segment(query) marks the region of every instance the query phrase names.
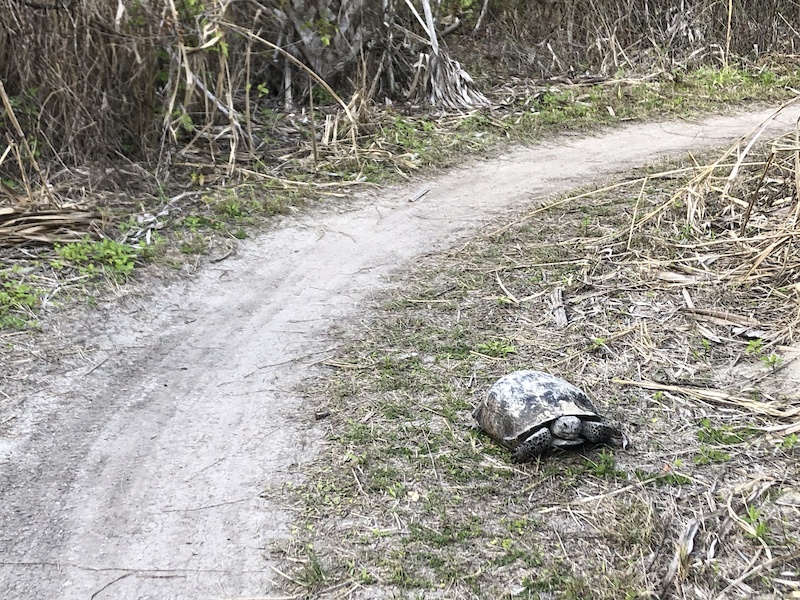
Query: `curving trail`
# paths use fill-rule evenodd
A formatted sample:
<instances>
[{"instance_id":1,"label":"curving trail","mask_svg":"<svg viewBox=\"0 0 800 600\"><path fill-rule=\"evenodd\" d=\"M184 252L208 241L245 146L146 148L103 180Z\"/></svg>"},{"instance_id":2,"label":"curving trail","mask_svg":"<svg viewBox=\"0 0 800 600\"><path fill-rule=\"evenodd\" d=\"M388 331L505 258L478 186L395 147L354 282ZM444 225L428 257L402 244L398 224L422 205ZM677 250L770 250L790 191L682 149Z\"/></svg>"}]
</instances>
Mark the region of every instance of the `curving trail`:
<instances>
[{"instance_id":1,"label":"curving trail","mask_svg":"<svg viewBox=\"0 0 800 600\"><path fill-rule=\"evenodd\" d=\"M697 121L633 125L589 137L571 136L468 165L407 189L389 189L359 200L344 213L293 217L259 238L242 243L237 256L204 269L193 281L174 284L146 301L124 300L104 322L87 322L87 333L96 349L87 368L59 375L27 396L12 436L0 440L0 599L176 599L237 598L280 594L277 575L264 555L270 544L288 533L289 516L259 496L265 487L291 481L319 446L321 436L294 386L315 373L314 365L337 344L329 329L355 320L368 296L420 255L442 248L535 197L562 192L654 160L731 142L769 116L770 110ZM795 107L773 125L778 130L792 127L799 114ZM432 191L414 204L406 200L425 185Z\"/></svg>"}]
</instances>

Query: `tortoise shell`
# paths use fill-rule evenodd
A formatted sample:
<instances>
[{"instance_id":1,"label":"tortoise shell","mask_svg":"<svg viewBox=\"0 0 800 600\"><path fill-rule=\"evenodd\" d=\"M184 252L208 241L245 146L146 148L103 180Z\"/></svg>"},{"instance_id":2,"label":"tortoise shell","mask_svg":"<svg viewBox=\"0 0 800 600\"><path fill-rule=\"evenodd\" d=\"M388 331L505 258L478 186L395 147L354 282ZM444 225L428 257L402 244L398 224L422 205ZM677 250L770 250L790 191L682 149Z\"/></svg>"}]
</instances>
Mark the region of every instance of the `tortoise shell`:
<instances>
[{"instance_id":1,"label":"tortoise shell","mask_svg":"<svg viewBox=\"0 0 800 600\"><path fill-rule=\"evenodd\" d=\"M473 416L479 425L491 437L504 446L512 450L516 448L539 429L546 426L563 416L575 416L584 421L603 421L596 408L583 391L563 379L542 372L531 370L523 370L510 373L500 378L489 390L486 396L473 412Z\"/></svg>"}]
</instances>

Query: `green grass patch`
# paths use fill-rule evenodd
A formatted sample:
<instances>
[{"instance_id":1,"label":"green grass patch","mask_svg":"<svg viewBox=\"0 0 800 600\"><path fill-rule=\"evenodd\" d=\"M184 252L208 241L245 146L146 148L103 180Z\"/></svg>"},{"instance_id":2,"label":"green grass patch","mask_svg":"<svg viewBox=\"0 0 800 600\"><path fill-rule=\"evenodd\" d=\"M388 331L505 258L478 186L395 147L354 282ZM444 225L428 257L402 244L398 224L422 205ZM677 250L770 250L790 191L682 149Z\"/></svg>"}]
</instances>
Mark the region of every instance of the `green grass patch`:
<instances>
[{"instance_id":1,"label":"green grass patch","mask_svg":"<svg viewBox=\"0 0 800 600\"><path fill-rule=\"evenodd\" d=\"M82 275L91 277L97 275L104 274L116 280L123 280L131 274L135 267L137 256L137 252L134 247L105 238L96 241L86 237L83 241L55 245L55 251L59 258L50 262L54 269L74 268Z\"/></svg>"},{"instance_id":2,"label":"green grass patch","mask_svg":"<svg viewBox=\"0 0 800 600\"><path fill-rule=\"evenodd\" d=\"M759 434L759 431L751 428L741 427L734 427L724 424L716 425L708 418L704 418L699 422L700 427L697 433L697 439L705 444L718 445L731 445L740 444Z\"/></svg>"}]
</instances>

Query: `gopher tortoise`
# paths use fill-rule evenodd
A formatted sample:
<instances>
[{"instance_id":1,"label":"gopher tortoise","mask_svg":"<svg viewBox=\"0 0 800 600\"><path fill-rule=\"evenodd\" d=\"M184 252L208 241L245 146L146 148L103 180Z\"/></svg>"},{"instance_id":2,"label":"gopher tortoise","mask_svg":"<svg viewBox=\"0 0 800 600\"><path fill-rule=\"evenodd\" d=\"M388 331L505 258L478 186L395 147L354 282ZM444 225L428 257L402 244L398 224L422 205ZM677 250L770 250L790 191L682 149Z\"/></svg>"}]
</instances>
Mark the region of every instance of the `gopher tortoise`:
<instances>
[{"instance_id":1,"label":"gopher tortoise","mask_svg":"<svg viewBox=\"0 0 800 600\"><path fill-rule=\"evenodd\" d=\"M606 423L585 393L565 380L542 372L531 370L522 370L510 373L500 378L489 390L482 402L474 409L473 416L479 425L491 438L512 451L512 460L518 463L531 461L551 448L568 448L582 445L586 443L598 444L602 443L620 445L623 440L623 434L617 427Z\"/></svg>"}]
</instances>

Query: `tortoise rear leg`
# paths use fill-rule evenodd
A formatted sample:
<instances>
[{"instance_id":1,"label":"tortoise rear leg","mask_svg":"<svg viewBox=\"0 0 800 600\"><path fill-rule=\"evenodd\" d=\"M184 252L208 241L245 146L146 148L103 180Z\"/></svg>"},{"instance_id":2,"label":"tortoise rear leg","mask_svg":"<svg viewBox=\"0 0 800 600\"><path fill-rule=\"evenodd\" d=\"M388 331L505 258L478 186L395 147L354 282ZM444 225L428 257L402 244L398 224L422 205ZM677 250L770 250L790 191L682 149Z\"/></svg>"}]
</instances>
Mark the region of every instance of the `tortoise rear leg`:
<instances>
[{"instance_id":1,"label":"tortoise rear leg","mask_svg":"<svg viewBox=\"0 0 800 600\"><path fill-rule=\"evenodd\" d=\"M527 439L512 452L512 461L516 463L528 462L534 459L543 453L551 446L552 440L552 435L547 427L542 427Z\"/></svg>"},{"instance_id":2,"label":"tortoise rear leg","mask_svg":"<svg viewBox=\"0 0 800 600\"><path fill-rule=\"evenodd\" d=\"M586 421L582 423L581 433L582 437L589 442L594 444L607 443L622 443L622 433L615 427L602 422L594 421Z\"/></svg>"}]
</instances>

